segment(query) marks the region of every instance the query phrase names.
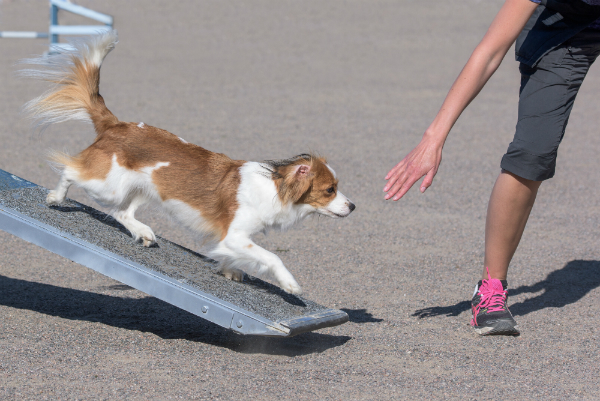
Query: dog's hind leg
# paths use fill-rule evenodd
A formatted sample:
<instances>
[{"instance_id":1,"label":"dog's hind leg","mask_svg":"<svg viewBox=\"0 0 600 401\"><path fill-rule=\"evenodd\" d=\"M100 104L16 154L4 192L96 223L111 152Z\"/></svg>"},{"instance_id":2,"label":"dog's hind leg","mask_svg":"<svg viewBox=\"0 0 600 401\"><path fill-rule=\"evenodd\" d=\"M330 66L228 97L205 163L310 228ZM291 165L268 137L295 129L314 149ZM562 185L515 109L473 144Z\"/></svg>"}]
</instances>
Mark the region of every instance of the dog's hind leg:
<instances>
[{"instance_id":1,"label":"dog's hind leg","mask_svg":"<svg viewBox=\"0 0 600 401\"><path fill-rule=\"evenodd\" d=\"M116 211L114 214L115 218L129 230L135 241L142 240L144 247L149 247L156 243L156 239L155 235L150 227L136 220L134 215L137 208L148 202L147 199L142 195L138 195L133 198L129 204L125 207Z\"/></svg>"},{"instance_id":2,"label":"dog's hind leg","mask_svg":"<svg viewBox=\"0 0 600 401\"><path fill-rule=\"evenodd\" d=\"M220 273L222 274L227 278L233 281L242 282L244 275L244 271L243 271L232 266L233 263L228 263L228 261L223 260L219 262L220 264Z\"/></svg>"},{"instance_id":3,"label":"dog's hind leg","mask_svg":"<svg viewBox=\"0 0 600 401\"><path fill-rule=\"evenodd\" d=\"M71 177L71 172L67 168L62 172L60 180L57 186L54 190L50 190L46 198L46 203L49 205L57 205L63 202L66 196L68 189L72 185L74 181Z\"/></svg>"}]
</instances>

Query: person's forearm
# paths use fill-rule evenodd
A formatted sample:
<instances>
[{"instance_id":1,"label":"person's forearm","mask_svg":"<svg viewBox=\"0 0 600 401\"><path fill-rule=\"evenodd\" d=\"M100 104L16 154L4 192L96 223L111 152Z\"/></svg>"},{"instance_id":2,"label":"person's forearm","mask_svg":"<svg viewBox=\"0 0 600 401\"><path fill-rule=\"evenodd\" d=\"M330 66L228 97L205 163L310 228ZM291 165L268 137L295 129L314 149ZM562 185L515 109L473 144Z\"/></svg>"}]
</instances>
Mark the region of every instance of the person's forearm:
<instances>
[{"instance_id":1,"label":"person's forearm","mask_svg":"<svg viewBox=\"0 0 600 401\"><path fill-rule=\"evenodd\" d=\"M464 110L479 93L499 66L510 47L535 9L536 5L528 0L507 0L490 27L483 39L473 52L470 58L454 83L434 120L426 131L424 136L428 136L433 140L443 146L450 131Z\"/></svg>"},{"instance_id":2,"label":"person's forearm","mask_svg":"<svg viewBox=\"0 0 600 401\"><path fill-rule=\"evenodd\" d=\"M469 60L452 86L437 115L425 133L426 136L429 136L443 144L452 128L462 113L470 103L478 94L499 66L502 60L500 57L492 58L478 47L473 53Z\"/></svg>"}]
</instances>

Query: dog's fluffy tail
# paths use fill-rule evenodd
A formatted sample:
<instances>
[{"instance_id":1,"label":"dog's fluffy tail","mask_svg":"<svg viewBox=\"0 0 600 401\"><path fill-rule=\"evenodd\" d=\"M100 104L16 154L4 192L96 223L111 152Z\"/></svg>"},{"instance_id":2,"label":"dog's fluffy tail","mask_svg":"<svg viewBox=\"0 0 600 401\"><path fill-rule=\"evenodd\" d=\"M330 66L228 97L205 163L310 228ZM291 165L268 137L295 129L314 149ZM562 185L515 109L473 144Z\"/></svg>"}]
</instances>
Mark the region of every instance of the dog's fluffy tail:
<instances>
[{"instance_id":1,"label":"dog's fluffy tail","mask_svg":"<svg viewBox=\"0 0 600 401\"><path fill-rule=\"evenodd\" d=\"M43 56L22 61L22 63L39 66L38 68L22 70L20 75L53 83L53 87L41 96L30 101L24 105L23 111L34 121L35 125L43 128L51 124L73 120L93 123L98 134L103 133L105 129L119 121L106 107L99 92L100 67L105 57L115 46L118 40L116 31L109 31L86 39L70 43L72 48L65 50L61 49L61 53Z\"/></svg>"}]
</instances>

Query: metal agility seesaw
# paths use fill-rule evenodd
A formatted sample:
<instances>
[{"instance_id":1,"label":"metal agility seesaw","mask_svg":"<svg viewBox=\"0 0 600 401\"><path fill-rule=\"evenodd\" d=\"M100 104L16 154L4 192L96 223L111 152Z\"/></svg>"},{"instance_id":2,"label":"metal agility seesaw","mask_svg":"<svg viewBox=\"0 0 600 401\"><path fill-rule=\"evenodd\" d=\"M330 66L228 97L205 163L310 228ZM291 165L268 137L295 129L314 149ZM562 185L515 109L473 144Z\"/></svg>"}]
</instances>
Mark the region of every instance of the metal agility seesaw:
<instances>
[{"instance_id":1,"label":"metal agility seesaw","mask_svg":"<svg viewBox=\"0 0 600 401\"><path fill-rule=\"evenodd\" d=\"M110 216L83 204L67 199L59 206L49 206L44 202L49 190L0 169L0 229L87 267L216 324L242 334L270 336L292 336L317 329L339 325L348 321L348 315L340 310L330 309L300 297L286 293L278 287L256 278L246 276L242 283L232 281L217 273L217 262L167 240L157 236L157 247L146 248L134 242L126 229Z\"/></svg>"}]
</instances>

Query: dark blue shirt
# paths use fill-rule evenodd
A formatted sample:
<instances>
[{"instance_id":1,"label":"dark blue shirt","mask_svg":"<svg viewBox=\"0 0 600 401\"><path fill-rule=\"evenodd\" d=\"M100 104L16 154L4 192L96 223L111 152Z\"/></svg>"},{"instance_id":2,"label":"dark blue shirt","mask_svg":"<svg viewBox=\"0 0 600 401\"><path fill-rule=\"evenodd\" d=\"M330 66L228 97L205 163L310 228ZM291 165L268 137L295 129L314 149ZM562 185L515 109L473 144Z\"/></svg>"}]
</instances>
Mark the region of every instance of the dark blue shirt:
<instances>
[{"instance_id":1,"label":"dark blue shirt","mask_svg":"<svg viewBox=\"0 0 600 401\"><path fill-rule=\"evenodd\" d=\"M588 27L588 29L591 29L600 30L600 18L592 22ZM581 0L589 5L600 6L600 0ZM535 3L540 4L541 0L529 0Z\"/></svg>"}]
</instances>

